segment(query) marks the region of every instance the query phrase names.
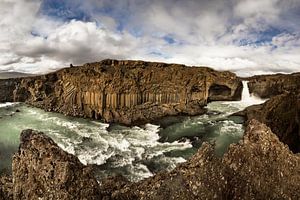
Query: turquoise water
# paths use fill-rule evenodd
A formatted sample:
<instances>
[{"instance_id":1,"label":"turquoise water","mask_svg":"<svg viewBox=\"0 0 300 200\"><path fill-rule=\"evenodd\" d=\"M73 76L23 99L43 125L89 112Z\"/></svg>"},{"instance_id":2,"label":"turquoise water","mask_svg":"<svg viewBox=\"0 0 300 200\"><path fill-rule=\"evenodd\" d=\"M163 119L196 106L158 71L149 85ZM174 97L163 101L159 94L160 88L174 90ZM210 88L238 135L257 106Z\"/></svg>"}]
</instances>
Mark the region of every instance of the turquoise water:
<instances>
[{"instance_id":1,"label":"turquoise water","mask_svg":"<svg viewBox=\"0 0 300 200\"><path fill-rule=\"evenodd\" d=\"M158 125L149 124L139 127L127 127L115 124L111 125L92 120L68 117L61 114L48 112L19 103L15 104L0 104L0 171L5 172L9 172L11 167L11 158L13 153L17 151L20 132L25 129L34 129L45 132L48 135L62 148L68 152L77 156L83 164L92 164L97 166L97 176L101 178L108 175L119 174L126 176L129 180L136 181L151 176L160 170L164 169L171 170L179 163L183 162L192 155L193 155L205 140L216 144L216 153L221 155L225 152L230 143L236 142L243 136L243 120L238 117L229 117L230 114L242 109L246 106L237 102L213 102L208 105L208 114L194 117L175 117L164 120L169 120L168 125L163 128Z\"/></svg>"}]
</instances>

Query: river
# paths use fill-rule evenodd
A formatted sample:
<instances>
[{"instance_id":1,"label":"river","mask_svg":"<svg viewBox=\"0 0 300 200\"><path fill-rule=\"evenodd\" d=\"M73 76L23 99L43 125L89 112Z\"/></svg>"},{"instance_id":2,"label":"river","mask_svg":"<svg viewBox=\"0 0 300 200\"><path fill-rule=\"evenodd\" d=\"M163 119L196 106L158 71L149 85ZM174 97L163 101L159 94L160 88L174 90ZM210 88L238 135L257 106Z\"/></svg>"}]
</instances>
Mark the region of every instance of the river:
<instances>
[{"instance_id":1,"label":"river","mask_svg":"<svg viewBox=\"0 0 300 200\"><path fill-rule=\"evenodd\" d=\"M110 175L119 174L123 175L132 181L137 181L150 176L163 169L171 170L179 163L183 162L196 152L204 141L215 143L216 147L216 153L221 156L231 143L239 141L243 135L244 130L242 118L229 116L233 113L241 110L250 105L255 104L262 103L263 101L250 95L246 82L243 82L244 88L241 101L231 102L212 102L207 105L208 112L204 115L191 117L167 117L161 121L161 125L149 124L142 126L127 127L116 124L108 124L93 120L70 117L57 113L46 112L40 109L31 107L21 103L10 103L0 104L0 172L9 173L11 168L11 160L13 153L18 150L20 132L25 129L34 129L44 132L54 140L64 150L77 156L83 164L94 164L98 166L97 177L102 178Z\"/></svg>"}]
</instances>

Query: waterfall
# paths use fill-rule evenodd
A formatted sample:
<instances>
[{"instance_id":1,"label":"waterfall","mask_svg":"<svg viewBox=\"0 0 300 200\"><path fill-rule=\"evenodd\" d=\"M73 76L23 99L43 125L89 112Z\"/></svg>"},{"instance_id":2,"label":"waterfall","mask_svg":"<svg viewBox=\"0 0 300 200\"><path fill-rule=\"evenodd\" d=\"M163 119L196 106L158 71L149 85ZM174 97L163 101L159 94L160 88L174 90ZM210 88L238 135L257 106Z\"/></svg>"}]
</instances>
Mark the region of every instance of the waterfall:
<instances>
[{"instance_id":1,"label":"waterfall","mask_svg":"<svg viewBox=\"0 0 300 200\"><path fill-rule=\"evenodd\" d=\"M247 101L251 100L251 95L249 91L248 82L249 81L242 81L243 87L241 101Z\"/></svg>"},{"instance_id":2,"label":"waterfall","mask_svg":"<svg viewBox=\"0 0 300 200\"><path fill-rule=\"evenodd\" d=\"M241 101L241 103L248 106L251 105L256 104L260 104L264 102L266 100L260 99L260 98L250 94L248 85L248 81L242 81L243 87Z\"/></svg>"}]
</instances>

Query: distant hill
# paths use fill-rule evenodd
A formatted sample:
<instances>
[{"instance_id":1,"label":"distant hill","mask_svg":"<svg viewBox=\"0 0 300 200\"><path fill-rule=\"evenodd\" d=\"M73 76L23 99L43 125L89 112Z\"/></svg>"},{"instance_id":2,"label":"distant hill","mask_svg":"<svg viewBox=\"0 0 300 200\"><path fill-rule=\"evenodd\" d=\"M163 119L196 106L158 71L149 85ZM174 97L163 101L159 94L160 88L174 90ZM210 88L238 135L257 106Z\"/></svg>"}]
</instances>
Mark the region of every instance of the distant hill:
<instances>
[{"instance_id":1,"label":"distant hill","mask_svg":"<svg viewBox=\"0 0 300 200\"><path fill-rule=\"evenodd\" d=\"M16 78L22 77L35 76L34 74L23 73L17 72L0 72L0 79Z\"/></svg>"}]
</instances>

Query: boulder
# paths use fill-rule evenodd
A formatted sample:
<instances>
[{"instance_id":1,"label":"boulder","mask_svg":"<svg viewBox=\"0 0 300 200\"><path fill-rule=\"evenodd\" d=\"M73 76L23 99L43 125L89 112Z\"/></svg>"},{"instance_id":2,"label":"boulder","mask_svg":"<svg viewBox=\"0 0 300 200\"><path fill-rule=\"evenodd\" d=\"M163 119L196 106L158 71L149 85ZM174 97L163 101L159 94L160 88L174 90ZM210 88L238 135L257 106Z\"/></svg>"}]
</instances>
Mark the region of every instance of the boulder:
<instances>
[{"instance_id":1,"label":"boulder","mask_svg":"<svg viewBox=\"0 0 300 200\"><path fill-rule=\"evenodd\" d=\"M42 133L30 130L26 130L21 133L21 141L19 151L14 155L12 167L13 183L13 198L16 199L68 199L99 199L99 186L90 168L81 164L77 157L66 152L59 148L53 140Z\"/></svg>"}]
</instances>

